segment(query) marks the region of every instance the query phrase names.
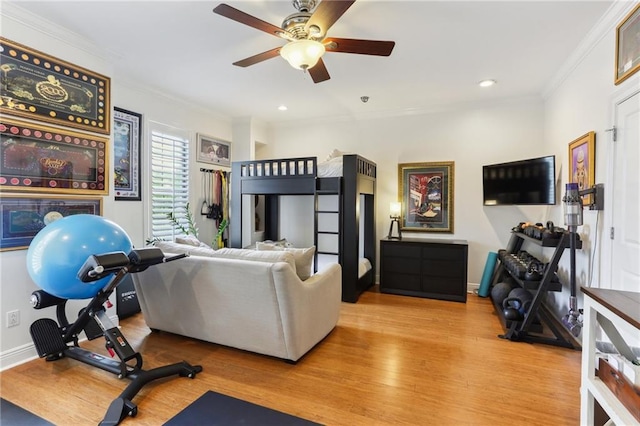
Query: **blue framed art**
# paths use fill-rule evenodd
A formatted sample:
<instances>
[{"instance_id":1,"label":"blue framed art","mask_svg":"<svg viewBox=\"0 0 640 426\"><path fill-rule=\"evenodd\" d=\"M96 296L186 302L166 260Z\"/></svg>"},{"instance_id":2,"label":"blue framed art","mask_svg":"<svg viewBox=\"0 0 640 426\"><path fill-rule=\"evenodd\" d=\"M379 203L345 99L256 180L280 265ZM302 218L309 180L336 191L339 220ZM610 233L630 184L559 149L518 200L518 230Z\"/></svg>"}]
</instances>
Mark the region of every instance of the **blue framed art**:
<instances>
[{"instance_id":1,"label":"blue framed art","mask_svg":"<svg viewBox=\"0 0 640 426\"><path fill-rule=\"evenodd\" d=\"M48 224L60 218L76 214L85 214L102 215L102 198L52 196L40 194L36 196L26 195L3 195L0 200L0 251L27 249L36 234Z\"/></svg>"}]
</instances>

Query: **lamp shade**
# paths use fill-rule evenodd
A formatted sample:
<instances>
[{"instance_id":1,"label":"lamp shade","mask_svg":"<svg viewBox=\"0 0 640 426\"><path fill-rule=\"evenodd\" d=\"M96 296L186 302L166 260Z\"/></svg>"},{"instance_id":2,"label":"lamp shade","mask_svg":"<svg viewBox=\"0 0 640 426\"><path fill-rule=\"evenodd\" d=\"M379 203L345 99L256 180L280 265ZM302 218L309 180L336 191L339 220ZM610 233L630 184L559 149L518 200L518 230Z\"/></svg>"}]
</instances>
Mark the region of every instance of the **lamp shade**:
<instances>
[{"instance_id":1,"label":"lamp shade","mask_svg":"<svg viewBox=\"0 0 640 426\"><path fill-rule=\"evenodd\" d=\"M401 215L401 203L399 202L391 202L390 205L390 217L399 218Z\"/></svg>"},{"instance_id":2,"label":"lamp shade","mask_svg":"<svg viewBox=\"0 0 640 426\"><path fill-rule=\"evenodd\" d=\"M280 54L284 59L288 61L291 66L298 69L305 70L311 68L317 64L318 60L322 57L325 52L325 47L322 43L312 40L303 39L290 42L280 49Z\"/></svg>"}]
</instances>

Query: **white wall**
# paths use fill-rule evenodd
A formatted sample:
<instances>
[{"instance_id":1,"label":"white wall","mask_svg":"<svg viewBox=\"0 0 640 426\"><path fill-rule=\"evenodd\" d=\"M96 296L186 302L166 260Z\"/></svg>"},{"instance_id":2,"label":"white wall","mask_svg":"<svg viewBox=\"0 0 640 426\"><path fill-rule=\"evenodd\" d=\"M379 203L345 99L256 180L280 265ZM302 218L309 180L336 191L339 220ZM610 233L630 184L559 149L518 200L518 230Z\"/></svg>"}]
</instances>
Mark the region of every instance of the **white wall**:
<instances>
[{"instance_id":1,"label":"white wall","mask_svg":"<svg viewBox=\"0 0 640 426\"><path fill-rule=\"evenodd\" d=\"M200 168L213 168L211 164L195 163L196 133L200 132L230 141L232 137L231 119L213 115L196 106L188 105L178 99L169 99L165 95L141 89L139 84L126 81L124 76L115 75L111 64L112 58L94 46L85 44L82 40L65 30L37 17L3 5L2 16L2 36L111 78L111 95L112 105L143 114L142 181L142 201L115 201L113 189L103 199L103 216L114 221L124 228L137 248L144 246L148 225L148 164L149 122L153 121L179 129L189 135L192 150L191 179L192 189L190 202L196 218L200 238L210 244L216 231L212 221L200 215L200 206L203 201ZM55 318L55 307L36 311L29 304L30 294L38 288L29 277L26 266L26 250L0 252L0 370L35 355L28 329L30 324L37 319L45 317ZM6 311L20 310L20 326L6 328ZM70 319L85 305L86 301L71 301L67 309ZM115 308L111 308L106 313L116 321ZM266 138L263 127L258 127L261 137ZM114 176L111 163L110 177ZM113 159L113 150L109 153Z\"/></svg>"},{"instance_id":2,"label":"white wall","mask_svg":"<svg viewBox=\"0 0 640 426\"><path fill-rule=\"evenodd\" d=\"M549 208L539 206L522 207L512 206L482 206L482 165L546 155L552 153L543 145L543 99L523 99L502 103L429 113L333 122L320 121L273 126L272 133L273 142L259 152L265 158L305 156L317 156L320 162L334 149L358 154L377 163L376 213L377 223L376 232L378 240L387 235L389 224L389 204L398 198L398 163L455 161L454 202L454 234L403 232L403 236L423 238L445 238L466 239L469 244L469 281L479 284L488 252L507 246L510 235L510 229L522 221L546 221ZM292 223L298 218L293 215L282 222ZM281 233L281 237L292 239L297 237Z\"/></svg>"},{"instance_id":3,"label":"white wall","mask_svg":"<svg viewBox=\"0 0 640 426\"><path fill-rule=\"evenodd\" d=\"M545 103L544 130L546 147L562 159L561 187L562 195L568 178L568 143L590 131L594 131L596 135L595 181L605 185L605 199L613 193L608 183L611 174L609 160L612 150L612 134L606 130L613 127L612 107L614 99L622 93L640 89L640 75L636 75L618 86L614 85L615 41L615 27L636 4L631 2L617 4L601 21L574 54L577 62L565 79L559 80L552 89ZM622 284L609 282L609 277L602 274L604 263L609 261L607 223L611 217L607 210L599 212L584 209L584 225L578 229L583 245L576 253L576 283L578 287L577 296L582 307L582 294L579 290L580 286L603 288L624 289ZM562 294L550 294L550 301L559 313L568 313L566 296L569 292L569 255L564 255L558 269L565 289ZM563 223L561 207L551 211L551 219L558 223Z\"/></svg>"},{"instance_id":4,"label":"white wall","mask_svg":"<svg viewBox=\"0 0 640 426\"><path fill-rule=\"evenodd\" d=\"M334 148L359 154L376 162L378 166L376 209L378 239L384 237L388 230L388 203L396 199L398 189L397 164L408 162L455 161L454 211L454 234L413 234L418 237L466 239L469 243L469 282L479 282L488 252L506 247L510 228L521 221L552 221L563 224L561 203L553 207L482 207L481 165L551 154L557 155L560 199L567 172L567 151L569 142L590 130L596 131L596 182L606 182L608 137L604 130L611 126L610 106L612 97L623 88L613 86L614 27L634 4L627 4L600 23L596 33L568 68L559 71L561 77L549 91L545 99L521 99L489 105L469 105L453 110L416 112L411 115L379 117L355 117L331 121L324 120L275 126L270 130L264 125L250 124L251 141L233 141L231 155L240 160L235 151L252 154L252 143L260 141L259 157L266 158L316 155L321 161ZM155 121L185 130L194 139L197 131L231 141L235 123L159 94L147 92L113 73L111 58L50 24L22 16L12 19L3 4L1 25L3 36L112 78L112 105L144 114L144 131L148 130L148 121ZM27 274L25 262L26 251L0 252L0 369L34 355L27 326L46 312L33 310L28 303L29 296L36 287ZM586 246L578 256L579 284L584 285L592 274L594 287L601 285L598 263L608 255L595 245L597 231L602 242L602 225L606 220L605 210L596 229L596 213L587 212L581 234ZM143 245L147 223L144 202L115 202L112 193L104 199L104 216L118 222L129 234L136 245ZM208 165L194 163L191 167L194 187L192 206L197 209L201 203L199 169ZM5 327L6 311L20 309L22 325L9 329ZM196 214L203 239L215 232ZM561 314L567 307L568 290L555 300ZM562 259L561 272L566 278L568 257ZM640 86L637 76L622 84ZM591 257L596 261L592 269L589 265Z\"/></svg>"}]
</instances>

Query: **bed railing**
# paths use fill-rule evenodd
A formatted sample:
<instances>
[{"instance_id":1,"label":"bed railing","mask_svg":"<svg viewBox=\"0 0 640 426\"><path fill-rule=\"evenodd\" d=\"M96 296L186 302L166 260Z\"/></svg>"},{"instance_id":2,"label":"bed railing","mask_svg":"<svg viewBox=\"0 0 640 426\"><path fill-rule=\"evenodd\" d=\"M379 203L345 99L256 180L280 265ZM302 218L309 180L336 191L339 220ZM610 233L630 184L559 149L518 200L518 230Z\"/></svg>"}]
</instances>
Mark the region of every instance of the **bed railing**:
<instances>
[{"instance_id":1,"label":"bed railing","mask_svg":"<svg viewBox=\"0 0 640 426\"><path fill-rule=\"evenodd\" d=\"M356 169L357 173L370 177L374 179L376 178L376 167L377 167L375 163L363 157L355 155L356 159Z\"/></svg>"},{"instance_id":2,"label":"bed railing","mask_svg":"<svg viewBox=\"0 0 640 426\"><path fill-rule=\"evenodd\" d=\"M296 176L309 177L315 177L317 174L317 161L316 157L301 157L299 158L263 160L256 160L239 162L240 174L242 178L258 177L263 178L287 176L290 177Z\"/></svg>"}]
</instances>

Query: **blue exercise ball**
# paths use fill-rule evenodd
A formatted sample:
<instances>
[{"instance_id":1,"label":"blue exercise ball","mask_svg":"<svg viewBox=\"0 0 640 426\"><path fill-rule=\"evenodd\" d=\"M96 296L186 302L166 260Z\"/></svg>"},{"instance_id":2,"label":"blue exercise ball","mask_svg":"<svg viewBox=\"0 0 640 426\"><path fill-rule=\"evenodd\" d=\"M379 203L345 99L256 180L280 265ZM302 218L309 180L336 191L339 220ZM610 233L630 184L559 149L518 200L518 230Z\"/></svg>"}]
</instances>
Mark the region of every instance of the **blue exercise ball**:
<instances>
[{"instance_id":1,"label":"blue exercise ball","mask_svg":"<svg viewBox=\"0 0 640 426\"><path fill-rule=\"evenodd\" d=\"M46 292L58 297L68 299L86 299L95 296L99 290L105 287L112 275L103 278L99 280L87 283L81 281L77 276L79 270L89 256L120 251L129 254L133 247L131 240L124 230L118 225L100 216L85 214L77 214L58 219L45 226L33 239L27 251L27 266L28 272L34 282Z\"/></svg>"}]
</instances>

